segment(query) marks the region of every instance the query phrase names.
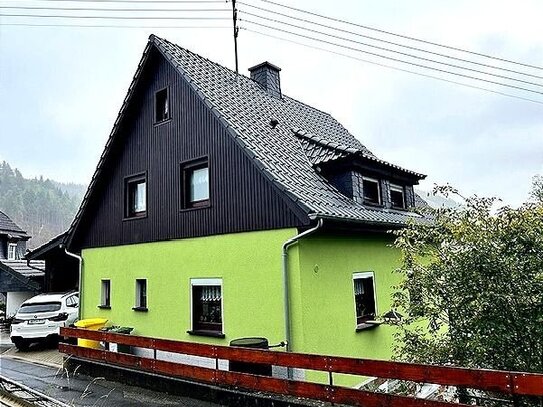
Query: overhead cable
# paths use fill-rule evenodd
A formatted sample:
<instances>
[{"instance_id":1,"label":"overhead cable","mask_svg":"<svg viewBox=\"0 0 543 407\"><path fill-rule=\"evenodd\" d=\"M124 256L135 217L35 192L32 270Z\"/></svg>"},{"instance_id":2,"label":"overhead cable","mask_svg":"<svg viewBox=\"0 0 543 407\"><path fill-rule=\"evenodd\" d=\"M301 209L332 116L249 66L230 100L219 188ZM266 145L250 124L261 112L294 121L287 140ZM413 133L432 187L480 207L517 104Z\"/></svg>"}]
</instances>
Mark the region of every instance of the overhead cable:
<instances>
[{"instance_id":1,"label":"overhead cable","mask_svg":"<svg viewBox=\"0 0 543 407\"><path fill-rule=\"evenodd\" d=\"M441 53L434 51L396 42L373 36L366 35L361 33L317 22L296 16L283 13L240 1L236 2L238 4L268 13L278 15L290 19L306 23L352 35L396 46L445 58L485 67L521 75L543 79L543 77L526 72L519 71L498 66L484 63ZM257 14L251 14L244 10L240 10L247 14L255 16ZM284 24L284 22L278 21ZM261 18L265 17L259 16Z\"/></svg>"},{"instance_id":2,"label":"overhead cable","mask_svg":"<svg viewBox=\"0 0 543 407\"><path fill-rule=\"evenodd\" d=\"M412 74L445 82L473 89L480 90L491 93L543 105L543 101L539 101L534 99L503 92L468 84L418 72L389 65L357 57L347 54L312 45L293 40L278 36L241 26L240 29L263 36L275 39L313 49L345 57L354 60L398 71Z\"/></svg>"},{"instance_id":3,"label":"overhead cable","mask_svg":"<svg viewBox=\"0 0 543 407\"><path fill-rule=\"evenodd\" d=\"M466 53L513 64L519 65L536 69L543 70L543 67L533 65L502 58L456 47L433 42L405 35L395 33L373 27L355 23L341 19L327 16L283 4L270 0L258 0L260 1L303 13L333 21L374 31L393 36L423 43L430 45Z\"/></svg>"},{"instance_id":4,"label":"overhead cable","mask_svg":"<svg viewBox=\"0 0 543 407\"><path fill-rule=\"evenodd\" d=\"M224 8L220 9L216 8L202 9L187 8L177 9L172 8L168 9L131 8L98 8L90 7L92 8L84 7L46 7L24 6L0 6L0 9L5 9L30 10L53 11L89 11L112 12L220 12L231 11Z\"/></svg>"},{"instance_id":5,"label":"overhead cable","mask_svg":"<svg viewBox=\"0 0 543 407\"><path fill-rule=\"evenodd\" d=\"M147 26L125 25L97 25L65 24L42 24L20 23L2 23L0 25L5 26L13 26L36 27L66 27L89 28L112 28L125 29L123 28L138 29L192 29L190 28L199 29L231 29L231 26Z\"/></svg>"},{"instance_id":6,"label":"overhead cable","mask_svg":"<svg viewBox=\"0 0 543 407\"><path fill-rule=\"evenodd\" d=\"M387 52L393 53L428 62L455 68L499 78L523 83L535 86L543 87L543 84L533 82L525 80L489 72L449 63L408 53L403 52L358 41L348 38L301 26L262 16L245 11L240 11L244 14L248 15L269 21L285 25L299 29L345 41ZM240 18L241 21L247 21L255 24L259 24L243 18ZM537 77L542 79L543 77Z\"/></svg>"},{"instance_id":7,"label":"overhead cable","mask_svg":"<svg viewBox=\"0 0 543 407\"><path fill-rule=\"evenodd\" d=\"M439 72L485 82L488 83L533 93L543 95L543 92L525 88L519 86L498 82L461 73L448 71L440 68L433 67L404 60L352 47L335 43L330 41L316 38L302 34L274 27L244 19L245 22L259 26L263 28L269 29L315 41L324 43L330 45L347 49L357 52L363 53L397 62L414 66Z\"/></svg>"},{"instance_id":8,"label":"overhead cable","mask_svg":"<svg viewBox=\"0 0 543 407\"><path fill-rule=\"evenodd\" d=\"M0 17L21 17L44 18L52 18L85 19L97 19L128 20L132 19L139 20L231 20L230 18L220 17L194 17L176 16L178 17L170 16L154 16L156 17L148 16L102 16L90 15L92 16L84 15L60 15L16 14L5 14L1 13Z\"/></svg>"}]
</instances>

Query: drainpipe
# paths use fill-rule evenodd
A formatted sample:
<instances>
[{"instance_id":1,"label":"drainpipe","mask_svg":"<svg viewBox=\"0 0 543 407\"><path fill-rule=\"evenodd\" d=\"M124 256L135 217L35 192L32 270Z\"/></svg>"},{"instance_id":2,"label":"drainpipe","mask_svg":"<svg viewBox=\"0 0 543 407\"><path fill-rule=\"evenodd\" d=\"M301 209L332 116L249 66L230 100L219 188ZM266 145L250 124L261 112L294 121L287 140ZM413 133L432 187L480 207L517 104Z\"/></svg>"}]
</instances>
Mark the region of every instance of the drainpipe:
<instances>
[{"instance_id":1,"label":"drainpipe","mask_svg":"<svg viewBox=\"0 0 543 407\"><path fill-rule=\"evenodd\" d=\"M323 219L319 219L316 226L287 240L282 247L282 256L283 264L282 262L283 278L284 300L284 311L285 331L286 351L288 352L292 351L291 346L290 308L289 301L289 286L288 263L288 248L292 245L296 243L302 238L315 232L323 226ZM292 369L288 368L288 377L292 379Z\"/></svg>"},{"instance_id":2,"label":"drainpipe","mask_svg":"<svg viewBox=\"0 0 543 407\"><path fill-rule=\"evenodd\" d=\"M76 254L69 252L65 246L60 244L60 248L64 248L64 250L65 254L69 256L78 260L79 264L78 285L78 294L79 300L78 315L78 319L81 319L82 301L82 270L83 258L80 256Z\"/></svg>"}]
</instances>

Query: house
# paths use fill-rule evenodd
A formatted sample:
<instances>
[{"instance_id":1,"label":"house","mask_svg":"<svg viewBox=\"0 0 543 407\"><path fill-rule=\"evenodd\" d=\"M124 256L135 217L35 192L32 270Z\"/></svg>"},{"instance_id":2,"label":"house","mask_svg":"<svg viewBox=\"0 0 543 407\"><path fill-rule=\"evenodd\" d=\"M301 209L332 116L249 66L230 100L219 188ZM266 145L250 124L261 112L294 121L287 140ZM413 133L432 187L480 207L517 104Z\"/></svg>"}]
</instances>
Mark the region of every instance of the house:
<instances>
[{"instance_id":1,"label":"house","mask_svg":"<svg viewBox=\"0 0 543 407\"><path fill-rule=\"evenodd\" d=\"M414 186L425 176L379 159L330 115L285 95L280 85L280 69L268 62L250 68L248 78L156 36L151 36L79 211L68 232L67 248L82 255L82 318L105 317L113 324L134 327L134 334L226 345L233 339L245 337L266 337L272 345L287 341L289 351L389 359L391 355L393 327L380 324L379 317L391 310L391 287L399 281L393 271L399 264L399 252L390 246L394 237L388 232L419 216L410 209L415 205Z\"/></svg>"},{"instance_id":2,"label":"house","mask_svg":"<svg viewBox=\"0 0 543 407\"><path fill-rule=\"evenodd\" d=\"M38 261L28 262L23 259L26 248L26 243L31 237L9 218L5 213L0 211L0 292L6 297L5 310L6 317L10 317L14 315L22 302L40 292L43 286L44 280L44 261Z\"/></svg>"}]
</instances>

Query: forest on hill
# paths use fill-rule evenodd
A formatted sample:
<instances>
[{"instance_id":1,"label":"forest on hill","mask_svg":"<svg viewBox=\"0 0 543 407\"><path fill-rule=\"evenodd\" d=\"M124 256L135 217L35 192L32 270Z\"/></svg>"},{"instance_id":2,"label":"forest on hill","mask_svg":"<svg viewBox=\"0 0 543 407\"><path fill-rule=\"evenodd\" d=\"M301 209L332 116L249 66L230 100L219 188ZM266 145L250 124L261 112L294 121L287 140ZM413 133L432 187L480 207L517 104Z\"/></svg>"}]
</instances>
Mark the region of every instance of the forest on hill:
<instances>
[{"instance_id":1,"label":"forest on hill","mask_svg":"<svg viewBox=\"0 0 543 407\"><path fill-rule=\"evenodd\" d=\"M42 177L30 179L24 178L20 171L11 167L5 160L0 165L0 209L32 237L29 241L27 246L29 249L37 247L59 234L67 230L76 213L80 203L86 190L86 186L72 183L68 184L59 183Z\"/></svg>"}]
</instances>

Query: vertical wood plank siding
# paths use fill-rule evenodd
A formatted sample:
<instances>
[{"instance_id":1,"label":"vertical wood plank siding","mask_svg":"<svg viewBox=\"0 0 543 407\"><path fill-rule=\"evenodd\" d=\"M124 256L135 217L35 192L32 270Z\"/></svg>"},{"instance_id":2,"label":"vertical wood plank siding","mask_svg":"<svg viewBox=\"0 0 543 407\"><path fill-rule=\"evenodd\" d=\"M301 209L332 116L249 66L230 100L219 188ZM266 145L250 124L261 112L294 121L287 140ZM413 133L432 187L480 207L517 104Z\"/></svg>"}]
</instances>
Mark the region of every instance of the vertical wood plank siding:
<instances>
[{"instance_id":1,"label":"vertical wood plank siding","mask_svg":"<svg viewBox=\"0 0 543 407\"><path fill-rule=\"evenodd\" d=\"M97 247L246 231L301 226L310 223L306 217L293 212L285 200L267 178L263 176L205 104L173 67L153 50L141 79L105 163L105 167L73 241L76 248ZM180 163L205 156L209 161L210 189L210 207L182 211ZM124 177L140 173L147 173L147 216L143 218L124 220ZM169 87L171 118L169 122L156 125L154 107L155 92L165 87Z\"/></svg>"}]
</instances>

